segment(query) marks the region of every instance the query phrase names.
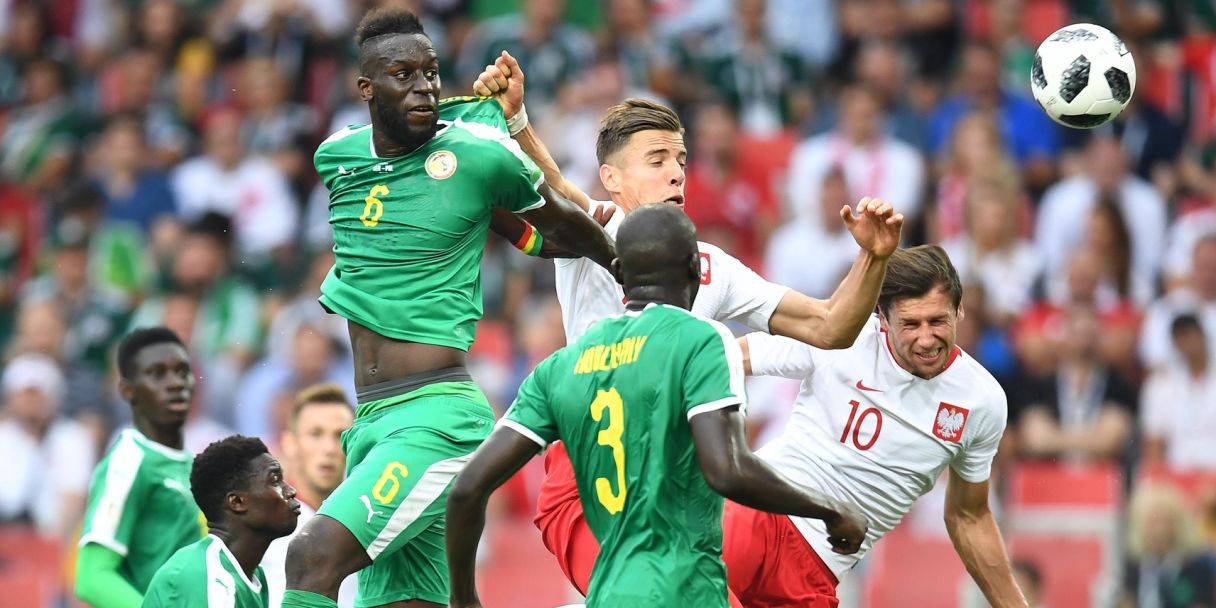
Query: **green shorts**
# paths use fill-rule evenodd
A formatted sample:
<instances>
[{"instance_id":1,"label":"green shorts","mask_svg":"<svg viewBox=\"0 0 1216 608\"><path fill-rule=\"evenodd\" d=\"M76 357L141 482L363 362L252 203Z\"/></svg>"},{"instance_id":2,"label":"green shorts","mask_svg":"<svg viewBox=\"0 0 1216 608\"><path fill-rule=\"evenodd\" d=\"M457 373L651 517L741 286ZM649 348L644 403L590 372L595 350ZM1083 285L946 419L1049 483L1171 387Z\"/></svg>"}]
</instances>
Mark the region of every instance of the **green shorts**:
<instances>
[{"instance_id":1,"label":"green shorts","mask_svg":"<svg viewBox=\"0 0 1216 608\"><path fill-rule=\"evenodd\" d=\"M347 458L346 480L322 503L318 513L337 520L353 533L365 549L373 564L358 572L358 606L376 606L414 598L446 605L450 597L445 542L445 501L450 484L494 427L494 413L480 390L473 382L442 382L385 399L361 403L354 425L342 435L342 445Z\"/></svg>"}]
</instances>

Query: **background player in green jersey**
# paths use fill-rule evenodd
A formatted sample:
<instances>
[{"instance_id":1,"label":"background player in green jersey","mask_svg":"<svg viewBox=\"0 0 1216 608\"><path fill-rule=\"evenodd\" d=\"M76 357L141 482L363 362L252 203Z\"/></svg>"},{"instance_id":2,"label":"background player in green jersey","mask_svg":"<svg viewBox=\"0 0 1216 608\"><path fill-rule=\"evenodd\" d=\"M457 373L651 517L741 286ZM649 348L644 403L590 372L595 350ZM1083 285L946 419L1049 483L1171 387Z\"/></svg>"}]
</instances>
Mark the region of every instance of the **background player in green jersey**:
<instances>
[{"instance_id":1,"label":"background player in green jersey","mask_svg":"<svg viewBox=\"0 0 1216 608\"><path fill-rule=\"evenodd\" d=\"M266 608L268 604L267 581L259 564L271 542L293 532L300 510L295 489L285 481L282 468L260 439L235 435L210 444L194 461L190 477L193 497L210 524L210 532L205 538L179 550L158 570L151 583L143 604L144 608Z\"/></svg>"},{"instance_id":2,"label":"background player in green jersey","mask_svg":"<svg viewBox=\"0 0 1216 608\"><path fill-rule=\"evenodd\" d=\"M481 312L479 264L494 209L517 213L561 248L607 265L615 255L610 237L581 208L553 193L536 167L509 137L509 127L496 100L472 98L440 101L437 54L414 14L401 10L383 9L366 14L355 33L360 55L359 93L370 106L371 125L343 129L321 143L313 164L330 192L330 221L334 235L335 264L322 286L321 304L348 319L359 395L355 424L342 438L348 458L347 477L289 546L283 606L333 606L341 579L359 570L359 604L368 606L445 604L449 594L443 532L443 507L449 484L493 426L493 412L464 367Z\"/></svg>"},{"instance_id":3,"label":"background player in green jersey","mask_svg":"<svg viewBox=\"0 0 1216 608\"><path fill-rule=\"evenodd\" d=\"M750 453L745 440L742 356L734 339L722 324L688 313L700 283L700 264L694 226L680 210L666 206L649 206L633 211L621 225L617 244L620 258L612 264L614 276L623 283L629 302L626 314L598 321L581 339L545 360L525 381L505 418L456 480L448 500L448 542L454 607L478 606L473 573L476 547L484 522L484 508L489 495L540 450L560 437L570 452L586 517L601 547L589 589L587 606L727 606L728 595L721 555L723 496L754 508L824 519L836 552L857 552L868 524L853 508L790 482Z\"/></svg>"},{"instance_id":4,"label":"background player in green jersey","mask_svg":"<svg viewBox=\"0 0 1216 608\"><path fill-rule=\"evenodd\" d=\"M190 493L191 455L183 450L183 428L194 393L195 380L186 348L176 334L164 327L138 329L122 339L117 350L120 394L132 407L134 428L124 430L99 463L92 478L77 562L76 595L94 608L138 608L154 574L178 549L202 538L206 531L205 522Z\"/></svg>"}]
</instances>

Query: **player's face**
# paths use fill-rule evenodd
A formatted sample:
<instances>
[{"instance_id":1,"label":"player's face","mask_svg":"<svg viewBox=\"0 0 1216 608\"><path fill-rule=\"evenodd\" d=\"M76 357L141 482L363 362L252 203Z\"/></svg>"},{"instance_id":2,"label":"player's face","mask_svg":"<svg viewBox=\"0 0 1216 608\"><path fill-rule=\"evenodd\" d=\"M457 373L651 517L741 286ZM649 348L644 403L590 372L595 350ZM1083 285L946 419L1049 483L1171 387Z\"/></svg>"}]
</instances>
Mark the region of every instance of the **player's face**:
<instances>
[{"instance_id":1,"label":"player's face","mask_svg":"<svg viewBox=\"0 0 1216 608\"><path fill-rule=\"evenodd\" d=\"M135 357L135 376L130 380L123 380L119 386L124 398L130 402L137 416L143 418L156 426L181 426L185 422L194 393L195 381L187 352L181 345L170 343L160 343L143 348Z\"/></svg>"},{"instance_id":2,"label":"player's face","mask_svg":"<svg viewBox=\"0 0 1216 608\"><path fill-rule=\"evenodd\" d=\"M436 131L438 118L437 106L440 90L438 58L429 38L421 34L383 36L372 40L364 51L362 67L364 73L357 81L362 99L369 102L375 128L382 131L398 144L415 147L430 139Z\"/></svg>"},{"instance_id":3,"label":"player's face","mask_svg":"<svg viewBox=\"0 0 1216 608\"><path fill-rule=\"evenodd\" d=\"M284 480L282 467L274 457L268 454L261 454L254 463L252 476L249 482L247 520L248 526L252 529L269 533L277 537L286 536L294 531L300 510L300 504L296 498L296 490Z\"/></svg>"},{"instance_id":4,"label":"player's face","mask_svg":"<svg viewBox=\"0 0 1216 608\"><path fill-rule=\"evenodd\" d=\"M957 341L957 325L963 314L961 307L956 310L947 291L942 288L938 288L923 296L896 299L890 307L889 315L881 317L882 324L887 333L892 351L900 366L916 376L928 379L936 376L944 370Z\"/></svg>"},{"instance_id":5,"label":"player's face","mask_svg":"<svg viewBox=\"0 0 1216 608\"><path fill-rule=\"evenodd\" d=\"M627 212L646 204L671 204L683 209L684 203L685 169L687 154L682 135L677 132L654 130L645 130L633 134L626 145L602 166L600 172L602 183L614 201Z\"/></svg>"},{"instance_id":6,"label":"player's face","mask_svg":"<svg viewBox=\"0 0 1216 608\"><path fill-rule=\"evenodd\" d=\"M286 454L293 468L293 478L306 484L324 498L330 494L340 483L344 477L345 459L340 442L341 434L353 425L353 414L348 406L342 403L320 403L308 405L300 411L294 430L287 432L282 443Z\"/></svg>"}]
</instances>

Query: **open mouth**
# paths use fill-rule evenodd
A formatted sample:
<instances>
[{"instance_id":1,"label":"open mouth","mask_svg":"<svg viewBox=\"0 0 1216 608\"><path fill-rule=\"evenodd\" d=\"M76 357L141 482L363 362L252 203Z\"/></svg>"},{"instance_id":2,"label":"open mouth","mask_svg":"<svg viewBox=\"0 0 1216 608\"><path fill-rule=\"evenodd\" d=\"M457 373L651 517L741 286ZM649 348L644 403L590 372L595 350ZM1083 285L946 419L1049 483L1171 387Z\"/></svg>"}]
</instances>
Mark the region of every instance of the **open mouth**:
<instances>
[{"instance_id":1,"label":"open mouth","mask_svg":"<svg viewBox=\"0 0 1216 608\"><path fill-rule=\"evenodd\" d=\"M428 118L434 115L435 111L435 106L432 104L419 104L411 107L407 109L407 114L413 116L421 117L426 117Z\"/></svg>"},{"instance_id":2,"label":"open mouth","mask_svg":"<svg viewBox=\"0 0 1216 608\"><path fill-rule=\"evenodd\" d=\"M944 349L940 348L923 353L915 353L914 355L918 361L928 364L936 362L940 357Z\"/></svg>"},{"instance_id":3,"label":"open mouth","mask_svg":"<svg viewBox=\"0 0 1216 608\"><path fill-rule=\"evenodd\" d=\"M675 195L664 200L665 203L680 208L684 207L684 195Z\"/></svg>"}]
</instances>

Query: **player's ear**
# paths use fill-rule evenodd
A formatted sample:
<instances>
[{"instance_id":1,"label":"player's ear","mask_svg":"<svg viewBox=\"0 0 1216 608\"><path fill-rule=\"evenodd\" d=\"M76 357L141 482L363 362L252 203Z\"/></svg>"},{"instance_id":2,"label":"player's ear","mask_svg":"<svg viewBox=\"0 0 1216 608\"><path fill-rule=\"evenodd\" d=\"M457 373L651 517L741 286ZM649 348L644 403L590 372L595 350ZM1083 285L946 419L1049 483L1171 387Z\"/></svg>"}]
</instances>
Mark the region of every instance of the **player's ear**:
<instances>
[{"instance_id":1,"label":"player's ear","mask_svg":"<svg viewBox=\"0 0 1216 608\"><path fill-rule=\"evenodd\" d=\"M369 101L373 98L372 85L371 79L364 76L359 76L356 82L359 92L361 100L365 102Z\"/></svg>"},{"instance_id":2,"label":"player's ear","mask_svg":"<svg viewBox=\"0 0 1216 608\"><path fill-rule=\"evenodd\" d=\"M119 379L118 387L120 395L124 401L130 403L134 395L135 388L131 381L124 378Z\"/></svg>"},{"instance_id":3,"label":"player's ear","mask_svg":"<svg viewBox=\"0 0 1216 608\"><path fill-rule=\"evenodd\" d=\"M600 165L599 172L601 182L607 192L612 193L620 192L620 172L618 168L612 165L606 163Z\"/></svg>"},{"instance_id":4,"label":"player's ear","mask_svg":"<svg viewBox=\"0 0 1216 608\"><path fill-rule=\"evenodd\" d=\"M610 271L613 277L617 282L619 284L623 285L623 275L618 257L610 261Z\"/></svg>"},{"instance_id":5,"label":"player's ear","mask_svg":"<svg viewBox=\"0 0 1216 608\"><path fill-rule=\"evenodd\" d=\"M965 311L963 306L960 302L956 312L956 316L958 321L962 321L965 317Z\"/></svg>"},{"instance_id":6,"label":"player's ear","mask_svg":"<svg viewBox=\"0 0 1216 608\"><path fill-rule=\"evenodd\" d=\"M231 491L224 496L225 504L228 509L235 513L245 513L248 509L248 497L245 492Z\"/></svg>"}]
</instances>

